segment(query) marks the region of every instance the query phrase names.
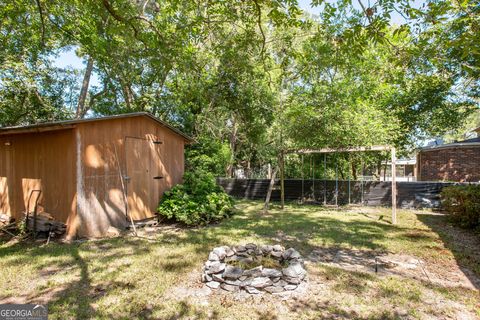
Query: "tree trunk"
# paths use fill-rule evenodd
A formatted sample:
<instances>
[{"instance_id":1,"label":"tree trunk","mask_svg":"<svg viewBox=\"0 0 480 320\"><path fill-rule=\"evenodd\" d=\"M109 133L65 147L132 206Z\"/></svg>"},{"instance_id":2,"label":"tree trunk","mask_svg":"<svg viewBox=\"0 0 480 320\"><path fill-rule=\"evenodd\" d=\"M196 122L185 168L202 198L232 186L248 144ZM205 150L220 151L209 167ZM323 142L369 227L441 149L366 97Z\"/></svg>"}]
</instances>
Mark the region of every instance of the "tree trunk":
<instances>
[{"instance_id":1,"label":"tree trunk","mask_svg":"<svg viewBox=\"0 0 480 320\"><path fill-rule=\"evenodd\" d=\"M132 111L133 98L133 94L131 89L129 85L125 84L122 87L123 94L126 105L128 111Z\"/></svg>"},{"instance_id":2,"label":"tree trunk","mask_svg":"<svg viewBox=\"0 0 480 320\"><path fill-rule=\"evenodd\" d=\"M232 121L232 131L230 137L230 146L232 157L231 162L228 168L228 175L229 177L233 177L234 162L235 156L236 143L237 135L237 128L235 118L233 118Z\"/></svg>"},{"instance_id":3,"label":"tree trunk","mask_svg":"<svg viewBox=\"0 0 480 320\"><path fill-rule=\"evenodd\" d=\"M88 92L91 75L93 68L94 61L92 57L90 55L87 61L87 65L83 80L79 98L76 113L76 118L78 119L83 118L87 111L89 111L85 108L85 104Z\"/></svg>"},{"instance_id":4,"label":"tree trunk","mask_svg":"<svg viewBox=\"0 0 480 320\"><path fill-rule=\"evenodd\" d=\"M266 199L264 204L263 213L265 214L268 212L270 200L273 189L275 182L276 175L278 170L278 168L275 168L271 177L268 190L267 189L267 194Z\"/></svg>"}]
</instances>

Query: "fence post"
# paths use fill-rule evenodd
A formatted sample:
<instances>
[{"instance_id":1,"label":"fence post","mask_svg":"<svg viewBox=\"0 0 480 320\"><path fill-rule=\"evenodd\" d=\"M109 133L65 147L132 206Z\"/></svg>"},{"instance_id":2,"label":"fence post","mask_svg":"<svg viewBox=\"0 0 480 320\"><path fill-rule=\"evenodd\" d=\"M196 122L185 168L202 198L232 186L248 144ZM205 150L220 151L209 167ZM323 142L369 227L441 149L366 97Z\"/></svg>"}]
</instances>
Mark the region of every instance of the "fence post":
<instances>
[{"instance_id":1,"label":"fence post","mask_svg":"<svg viewBox=\"0 0 480 320\"><path fill-rule=\"evenodd\" d=\"M279 161L280 167L280 177L281 195L281 207L282 211L284 208L285 198L285 194L284 181L285 177L284 158L284 152L283 149L280 153Z\"/></svg>"},{"instance_id":2,"label":"fence post","mask_svg":"<svg viewBox=\"0 0 480 320\"><path fill-rule=\"evenodd\" d=\"M396 224L397 223L396 214L397 198L396 181L396 152L395 147L392 147L391 152L391 161L392 181L392 189L391 193L392 199L392 224Z\"/></svg>"}]
</instances>

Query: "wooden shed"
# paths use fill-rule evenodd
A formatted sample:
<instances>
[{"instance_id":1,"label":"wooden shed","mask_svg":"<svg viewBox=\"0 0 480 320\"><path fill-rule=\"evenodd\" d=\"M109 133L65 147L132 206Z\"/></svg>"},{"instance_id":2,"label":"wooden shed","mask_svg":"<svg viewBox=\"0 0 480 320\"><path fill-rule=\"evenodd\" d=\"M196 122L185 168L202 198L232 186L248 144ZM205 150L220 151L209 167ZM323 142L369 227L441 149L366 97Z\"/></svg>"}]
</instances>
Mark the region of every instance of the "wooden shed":
<instances>
[{"instance_id":1,"label":"wooden shed","mask_svg":"<svg viewBox=\"0 0 480 320\"><path fill-rule=\"evenodd\" d=\"M193 140L188 136L164 122L147 113L132 113L121 115L97 118L56 122L0 129L0 212L12 216L17 220L21 219L28 205L33 206L32 200L28 203L31 190L41 190L40 206L46 212L52 214L55 219L67 223L67 237L81 236L94 237L103 236L110 226L124 228L128 223L130 215L134 220L142 220L154 216L159 201L164 191L181 182L184 171L184 146Z\"/></svg>"}]
</instances>

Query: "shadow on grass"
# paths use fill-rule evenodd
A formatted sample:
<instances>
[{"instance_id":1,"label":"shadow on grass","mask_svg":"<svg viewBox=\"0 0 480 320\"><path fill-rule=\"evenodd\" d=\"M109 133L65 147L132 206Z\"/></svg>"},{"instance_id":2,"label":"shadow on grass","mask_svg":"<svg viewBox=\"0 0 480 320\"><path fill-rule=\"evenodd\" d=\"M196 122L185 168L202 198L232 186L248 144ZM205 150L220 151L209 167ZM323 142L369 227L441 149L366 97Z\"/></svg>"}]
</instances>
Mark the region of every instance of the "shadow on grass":
<instances>
[{"instance_id":1,"label":"shadow on grass","mask_svg":"<svg viewBox=\"0 0 480 320\"><path fill-rule=\"evenodd\" d=\"M356 214L350 214L351 220L341 220L334 216L328 214L329 210L318 206L319 215L311 215L311 209L293 206L293 213L288 210L282 211L273 208L266 216L260 212L260 206L258 208L242 215L233 217L219 224L197 229L187 230L185 234L168 236L175 238L174 243L187 244L195 243L197 247L207 252L215 245L236 245L245 242L245 238L256 238L263 243L268 243L272 244L279 243L287 247L291 246L299 250L305 256L320 246L325 245L334 245L339 247L368 249L381 252L387 250L384 243L389 233L406 232L410 229L392 225L383 221L367 221L361 218L355 218Z\"/></svg>"},{"instance_id":2,"label":"shadow on grass","mask_svg":"<svg viewBox=\"0 0 480 320\"><path fill-rule=\"evenodd\" d=\"M101 318L127 317L155 318L159 308L164 308L159 302L164 291L146 292L141 281L162 282L163 291L175 285L177 280L168 277L176 275L182 278L195 267L199 267L213 247L221 245L237 245L252 239L259 243L272 244L278 243L296 248L305 256L320 247L333 245L349 249L356 248L383 252L387 250L385 243L392 234L401 235L407 239L420 241L429 235L420 232L412 234L412 228L391 225L385 221L368 219L358 214L345 213L345 219L339 219L338 212L329 215L330 209L316 207L312 215L312 208L290 206L283 212L274 207L266 216L260 213L261 204L257 203L242 204L242 212L218 224L200 228L184 229L178 232L160 233L155 240L138 238L118 238L67 244L53 244L46 246L24 243L0 247L0 258L4 266L19 267L32 264L37 277L41 278L47 268L54 270L69 270L68 273L78 273L78 277L65 283L58 287L53 286L25 297L25 302L36 302L47 296L50 310L58 317L82 319L94 317ZM185 301L178 301L175 309L162 318L178 319L196 313L200 317L216 318L217 314L207 314ZM117 299L117 295L145 296L126 302L127 306L116 306L121 302L114 302L115 309L103 309L98 307L98 301L104 297ZM345 276L339 280L339 285L361 294L367 278ZM356 318L356 314L349 311L332 309L331 314L337 312L344 317ZM394 312L383 315L379 315L378 319L396 318ZM321 308L326 306L305 305L304 308ZM118 260L123 260L122 265L115 265ZM156 296L157 300L149 301L151 296ZM125 279L125 271L132 277ZM68 311L66 315L61 313Z\"/></svg>"},{"instance_id":3,"label":"shadow on grass","mask_svg":"<svg viewBox=\"0 0 480 320\"><path fill-rule=\"evenodd\" d=\"M349 310L339 307L337 304L326 301L318 302L297 300L291 306L291 310L300 314L314 314L316 319L354 319L363 320L361 319L378 320L402 319L406 316L398 313L398 311L393 310L385 310L377 314L364 317L354 310Z\"/></svg>"},{"instance_id":4,"label":"shadow on grass","mask_svg":"<svg viewBox=\"0 0 480 320\"><path fill-rule=\"evenodd\" d=\"M436 214L417 214L418 219L430 228L434 232L438 235L443 243L444 247L448 249L454 256L458 266L474 287L480 291L480 236L474 233L473 231L454 226L448 222L448 216Z\"/></svg>"},{"instance_id":5,"label":"shadow on grass","mask_svg":"<svg viewBox=\"0 0 480 320\"><path fill-rule=\"evenodd\" d=\"M138 301L132 301L136 307L120 306L118 311L109 311L99 310L96 305L99 299L110 294L115 295L120 293L135 292L138 288L139 277L134 275L135 270L130 270L139 266L119 265L114 263L121 259L134 261L149 256L157 249L165 245L161 242L152 243L132 238L117 238L79 243L65 244L55 243L45 246L26 242L0 248L0 257L3 265L18 268L29 266L29 272L33 273L33 281L38 284L43 278L47 278L63 272L66 280L59 283L37 286L37 290L11 297L0 294L0 302L5 303L48 303L50 315L54 319L58 318L87 319L96 317L109 318L128 315L129 317L143 314L142 318L149 318L149 308L147 292L138 293L146 296ZM162 281L155 277L159 274L177 273L181 274L192 268L194 262L178 254L173 253L168 255L161 256L154 265L142 265L152 276L151 281ZM131 280L117 280L128 267L129 274L134 274ZM180 311L187 309L187 305L181 306Z\"/></svg>"}]
</instances>

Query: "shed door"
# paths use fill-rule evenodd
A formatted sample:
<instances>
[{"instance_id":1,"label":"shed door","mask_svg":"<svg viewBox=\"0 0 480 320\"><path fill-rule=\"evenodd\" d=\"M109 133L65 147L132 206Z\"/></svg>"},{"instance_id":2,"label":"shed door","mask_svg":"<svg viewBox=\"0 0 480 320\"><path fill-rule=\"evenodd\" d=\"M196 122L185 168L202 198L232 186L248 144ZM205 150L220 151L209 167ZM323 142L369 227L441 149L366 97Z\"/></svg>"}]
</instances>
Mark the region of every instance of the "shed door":
<instances>
[{"instance_id":1,"label":"shed door","mask_svg":"<svg viewBox=\"0 0 480 320\"><path fill-rule=\"evenodd\" d=\"M165 181L162 162L160 157L161 145L145 139L126 137L126 147L127 181L126 185L127 189L128 211L131 217L135 220L140 220L154 216Z\"/></svg>"}]
</instances>

